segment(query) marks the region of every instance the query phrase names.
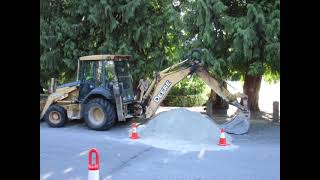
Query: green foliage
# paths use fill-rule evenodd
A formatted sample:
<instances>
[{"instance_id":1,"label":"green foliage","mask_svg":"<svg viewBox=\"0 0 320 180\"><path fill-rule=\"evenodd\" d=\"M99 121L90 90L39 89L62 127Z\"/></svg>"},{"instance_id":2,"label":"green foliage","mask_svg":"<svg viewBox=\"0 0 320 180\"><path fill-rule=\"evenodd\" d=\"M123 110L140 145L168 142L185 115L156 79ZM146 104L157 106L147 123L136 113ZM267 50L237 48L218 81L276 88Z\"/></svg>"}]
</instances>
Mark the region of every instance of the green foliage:
<instances>
[{"instance_id":1,"label":"green foliage","mask_svg":"<svg viewBox=\"0 0 320 180\"><path fill-rule=\"evenodd\" d=\"M212 74L223 79L230 78L233 80L238 80L246 74L253 75L268 75L268 77L277 78L280 70L280 0L241 1L235 0L201 0L197 1L186 1L184 8L185 14L183 18L187 40L187 48L202 47L207 49L205 56L203 59L205 64ZM270 77L270 73L275 75Z\"/></svg>"},{"instance_id":2,"label":"green foliage","mask_svg":"<svg viewBox=\"0 0 320 180\"><path fill-rule=\"evenodd\" d=\"M193 95L200 94L204 93L205 89L205 83L201 81L198 77L194 76L192 76L190 77L185 79L176 84L171 90L168 95L174 95L172 96L179 95L183 95L181 96L188 95Z\"/></svg>"},{"instance_id":3,"label":"green foliage","mask_svg":"<svg viewBox=\"0 0 320 180\"><path fill-rule=\"evenodd\" d=\"M61 83L74 80L77 67L77 61L80 56L96 54L129 54L133 56L130 70L136 82L141 78L153 79L156 72L161 70L180 61L182 56L193 48L206 48L202 61L209 71L209 72L218 78L236 80L243 79L243 75L264 75L268 81L279 79L280 71L280 0L249 0L245 1L233 0L181 0L180 6L172 7L172 0L68 0L61 1L51 0L40 0L40 70L41 82L44 88L51 77L58 78ZM201 84L199 80L191 78L191 80L184 80L171 90L170 96L192 96L196 94L204 94L205 85Z\"/></svg>"},{"instance_id":4,"label":"green foliage","mask_svg":"<svg viewBox=\"0 0 320 180\"><path fill-rule=\"evenodd\" d=\"M198 94L196 95L192 95L178 96L174 96L168 95L164 101L163 100L163 105L167 106L182 107L188 107L199 106L203 106L206 102L208 99L208 97L202 94Z\"/></svg>"},{"instance_id":5,"label":"green foliage","mask_svg":"<svg viewBox=\"0 0 320 180\"><path fill-rule=\"evenodd\" d=\"M172 8L170 0L161 1L159 0L122 0L118 1L106 0L95 1L91 0L79 0L59 1L43 0L41 4L40 13L40 66L43 76L45 82L51 74L57 76L62 75L71 80L76 72L77 60L80 56L96 54L128 54L133 55L132 72L134 79L145 78L151 78L156 71L173 64L177 61L181 51L181 40L180 15ZM59 72L65 72L63 75Z\"/></svg>"},{"instance_id":6,"label":"green foliage","mask_svg":"<svg viewBox=\"0 0 320 180\"><path fill-rule=\"evenodd\" d=\"M265 72L264 78L269 84L274 83L275 83L280 80L280 73L278 72L274 73L276 72L271 72L273 71L269 68L267 69L266 70L266 74Z\"/></svg>"},{"instance_id":7,"label":"green foliage","mask_svg":"<svg viewBox=\"0 0 320 180\"><path fill-rule=\"evenodd\" d=\"M199 78L195 76L191 76L190 78L187 78L181 81L172 88L166 98L163 102L164 105L169 106L185 106L189 107L194 106L201 106L205 103L208 98L206 95L206 86Z\"/></svg>"},{"instance_id":8,"label":"green foliage","mask_svg":"<svg viewBox=\"0 0 320 180\"><path fill-rule=\"evenodd\" d=\"M250 3L246 6L247 11L245 15L240 17L227 17L223 22L226 32L231 34L232 43L231 43L229 56L227 57L229 67L233 70L241 72L243 76L245 74L257 76L262 75L268 75L269 78L278 78L277 74L279 74L280 70L280 1L267 1L261 0ZM275 74L272 76L269 74Z\"/></svg>"},{"instance_id":9,"label":"green foliage","mask_svg":"<svg viewBox=\"0 0 320 180\"><path fill-rule=\"evenodd\" d=\"M204 65L215 75L219 77L224 78L228 75L229 71L226 62L226 53L228 49L229 42L226 41L221 20L224 16L225 12L227 8L222 1L218 0L201 0L197 1L187 1L184 8L185 14L183 18L184 27L187 37L186 39L187 43L186 49L190 49L198 47L207 49L203 58Z\"/></svg>"}]
</instances>

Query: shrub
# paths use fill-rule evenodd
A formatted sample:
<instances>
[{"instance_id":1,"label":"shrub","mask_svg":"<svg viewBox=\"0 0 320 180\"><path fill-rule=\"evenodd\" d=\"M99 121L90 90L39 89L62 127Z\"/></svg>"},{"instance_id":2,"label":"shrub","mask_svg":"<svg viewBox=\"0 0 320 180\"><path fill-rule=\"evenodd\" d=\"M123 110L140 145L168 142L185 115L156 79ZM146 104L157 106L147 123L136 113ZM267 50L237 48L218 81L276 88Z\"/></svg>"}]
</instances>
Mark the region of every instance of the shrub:
<instances>
[{"instance_id":1,"label":"shrub","mask_svg":"<svg viewBox=\"0 0 320 180\"><path fill-rule=\"evenodd\" d=\"M195 106L201 106L205 103L208 98L206 94L207 89L205 84L196 76L192 76L189 78L187 78L183 80L174 86L169 93L163 102L163 105L168 106L190 107Z\"/></svg>"}]
</instances>

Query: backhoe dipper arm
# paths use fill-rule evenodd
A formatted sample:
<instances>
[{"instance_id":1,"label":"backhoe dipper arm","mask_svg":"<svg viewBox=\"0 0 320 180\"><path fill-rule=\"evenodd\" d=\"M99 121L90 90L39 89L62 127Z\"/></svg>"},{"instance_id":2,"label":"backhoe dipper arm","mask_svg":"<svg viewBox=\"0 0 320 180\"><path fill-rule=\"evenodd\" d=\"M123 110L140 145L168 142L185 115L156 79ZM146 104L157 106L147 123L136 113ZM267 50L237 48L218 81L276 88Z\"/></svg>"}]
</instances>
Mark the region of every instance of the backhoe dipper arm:
<instances>
[{"instance_id":1,"label":"backhoe dipper arm","mask_svg":"<svg viewBox=\"0 0 320 180\"><path fill-rule=\"evenodd\" d=\"M248 111L247 104L247 95L237 92L239 93L232 94L226 89L225 89L219 81L210 75L206 69L202 66L199 66L196 71L196 74L215 92L223 99L230 104L234 105L235 106L243 111ZM241 105L239 102L238 104L237 98L243 98L244 105Z\"/></svg>"},{"instance_id":2,"label":"backhoe dipper arm","mask_svg":"<svg viewBox=\"0 0 320 180\"><path fill-rule=\"evenodd\" d=\"M234 116L228 121L221 125L225 130L227 133L234 134L244 134L248 132L250 125L250 112L247 106L247 102L248 98L246 94L240 93L231 94L227 89L223 87L222 83L221 83L215 78L211 76L210 75L206 69L202 66L198 66L196 70L196 74L214 91L222 98L230 104L238 108L238 109ZM243 102L242 106L237 100L237 98L242 98ZM208 108L207 111L208 113Z\"/></svg>"}]
</instances>

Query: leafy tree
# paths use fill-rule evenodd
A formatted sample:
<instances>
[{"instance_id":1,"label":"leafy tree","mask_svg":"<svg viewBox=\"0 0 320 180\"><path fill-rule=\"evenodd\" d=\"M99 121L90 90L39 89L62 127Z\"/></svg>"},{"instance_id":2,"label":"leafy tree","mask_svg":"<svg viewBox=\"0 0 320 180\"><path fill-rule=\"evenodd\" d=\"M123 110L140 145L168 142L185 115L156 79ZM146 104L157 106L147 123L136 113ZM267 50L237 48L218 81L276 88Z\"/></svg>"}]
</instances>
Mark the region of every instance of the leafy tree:
<instances>
[{"instance_id":1,"label":"leafy tree","mask_svg":"<svg viewBox=\"0 0 320 180\"><path fill-rule=\"evenodd\" d=\"M239 76L239 72L244 78L243 92L249 96L248 104L251 111L260 111L258 103L259 97L259 93L262 77L264 75L271 76L272 79L278 79L280 71L280 1L268 0L260 0L247 4L245 16L235 17L230 16L225 18L224 24L226 33L232 37L232 43L229 49L228 63L232 70L234 70L233 75Z\"/></svg>"},{"instance_id":2,"label":"leafy tree","mask_svg":"<svg viewBox=\"0 0 320 180\"><path fill-rule=\"evenodd\" d=\"M139 78L153 78L155 72L173 64L180 60L184 53L192 48L199 47L207 49L203 60L212 75L222 79L230 78L234 80L244 79L244 92L249 95L249 106L252 111L258 111L258 95L262 76L266 76L270 80L279 79L280 43L280 0L249 0L245 1L235 0L173 0L123 0L40 0L40 69L41 81L43 85L51 77L57 77L62 82L74 79L77 63L77 59L81 56L96 54L132 54L133 58L131 70L137 84Z\"/></svg>"},{"instance_id":3,"label":"leafy tree","mask_svg":"<svg viewBox=\"0 0 320 180\"><path fill-rule=\"evenodd\" d=\"M280 46L280 2L274 0L268 1L264 0L252 1L226 0L200 0L196 1L186 1L181 7L185 13L184 21L186 34L189 39L189 47L205 47L207 51L204 62L214 76L224 79L229 78L235 80L244 79L244 91L249 97L249 108L253 111L259 111L258 101L259 99L259 92L262 76L266 75L271 79L275 79L279 78Z\"/></svg>"},{"instance_id":4,"label":"leafy tree","mask_svg":"<svg viewBox=\"0 0 320 180\"><path fill-rule=\"evenodd\" d=\"M70 77L74 77L74 73L76 69L74 61L70 56L79 54L75 49L75 43L73 42L76 38L78 29L80 29L73 24L70 24L67 17L66 10L71 5L69 1L42 0L40 3L40 69L40 74L41 80L43 84L51 77L59 78L65 76Z\"/></svg>"},{"instance_id":5,"label":"leafy tree","mask_svg":"<svg viewBox=\"0 0 320 180\"><path fill-rule=\"evenodd\" d=\"M169 0L164 1L158 0L136 0L132 1L128 0L84 0L52 1L47 0L43 2L43 7L51 7L49 8L43 8L40 20L41 25L40 44L40 58L42 72L50 72L46 74L65 76L67 80L71 79L75 73L77 62L79 56L95 54L128 54L133 55L132 72L134 79L145 78L149 78L153 76L154 72L178 61L181 31L179 25L179 15L173 8ZM48 75L44 77L47 79Z\"/></svg>"},{"instance_id":6,"label":"leafy tree","mask_svg":"<svg viewBox=\"0 0 320 180\"><path fill-rule=\"evenodd\" d=\"M206 102L207 98L207 91L205 83L198 78L199 77L193 75L193 76L185 78L174 86L170 91L167 96L167 98L162 103L166 106L185 106L189 107L196 106L201 106Z\"/></svg>"},{"instance_id":7,"label":"leafy tree","mask_svg":"<svg viewBox=\"0 0 320 180\"><path fill-rule=\"evenodd\" d=\"M186 49L199 48L197 47L204 48L207 50L203 59L204 60L204 64L209 70L209 72L217 78L225 79L229 74L229 70L226 62L227 54L228 47L230 43L225 37L222 23L220 22L222 17L225 16L225 12L227 8L221 1L217 0L200 0L196 1L185 1L181 4L181 8L184 13L183 19L186 45ZM209 101L213 101L214 105L212 106L215 108L228 108L228 104L223 101L214 91L211 91ZM226 89L226 84L224 84Z\"/></svg>"}]
</instances>

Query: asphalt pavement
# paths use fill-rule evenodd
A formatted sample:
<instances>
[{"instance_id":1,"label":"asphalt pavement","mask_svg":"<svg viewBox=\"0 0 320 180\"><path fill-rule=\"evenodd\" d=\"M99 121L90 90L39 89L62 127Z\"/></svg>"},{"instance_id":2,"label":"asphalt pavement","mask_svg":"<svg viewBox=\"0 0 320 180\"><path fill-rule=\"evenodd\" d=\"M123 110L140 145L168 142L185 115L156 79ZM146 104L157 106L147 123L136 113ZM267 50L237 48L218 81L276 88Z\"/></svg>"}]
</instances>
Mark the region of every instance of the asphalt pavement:
<instances>
[{"instance_id":1,"label":"asphalt pavement","mask_svg":"<svg viewBox=\"0 0 320 180\"><path fill-rule=\"evenodd\" d=\"M40 179L57 180L88 180L88 150L92 148L97 148L100 155L100 179L105 180L109 179L116 180L211 180L276 180L280 179L280 125L274 123L263 121L252 121L249 134L242 135L233 135L235 144L239 146L236 150L228 151L221 150L217 151L194 152L172 151L161 149L139 143L128 138L129 123L120 123L108 131L94 131L87 128L81 120L74 120L62 128L51 128L44 122L40 122Z\"/></svg>"}]
</instances>

